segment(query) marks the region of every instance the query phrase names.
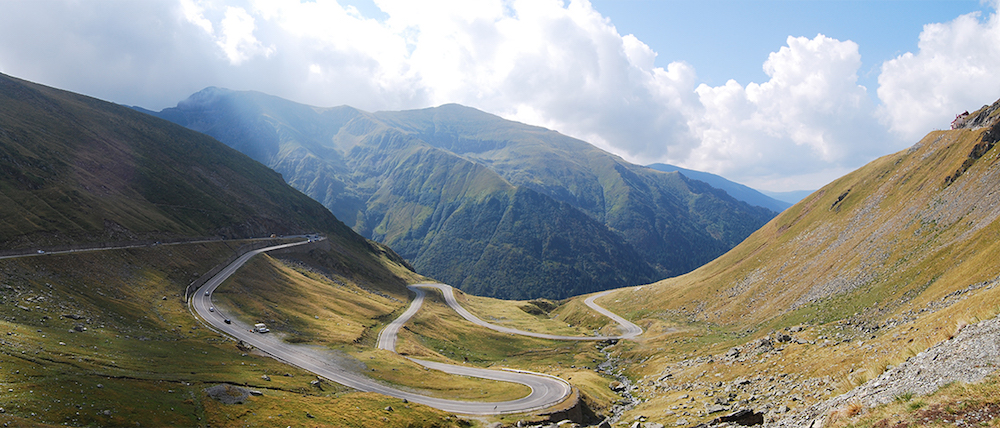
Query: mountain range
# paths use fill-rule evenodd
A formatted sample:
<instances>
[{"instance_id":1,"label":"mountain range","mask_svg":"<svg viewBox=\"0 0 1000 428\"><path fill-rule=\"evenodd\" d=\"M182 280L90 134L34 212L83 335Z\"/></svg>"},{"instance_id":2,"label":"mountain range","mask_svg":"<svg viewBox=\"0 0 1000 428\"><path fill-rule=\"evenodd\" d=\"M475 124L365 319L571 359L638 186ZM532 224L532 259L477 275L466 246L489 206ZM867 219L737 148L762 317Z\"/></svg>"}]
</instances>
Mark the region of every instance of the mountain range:
<instances>
[{"instance_id":1,"label":"mountain range","mask_svg":"<svg viewBox=\"0 0 1000 428\"><path fill-rule=\"evenodd\" d=\"M361 235L391 246L420 272L475 294L516 299L541 297L556 298L656 280L685 273L723 254L775 215L774 211L742 202L720 190L676 172L666 173L635 165L586 143L550 130L509 121L481 111L454 104L420 110L370 113L349 107L316 108L260 93L208 88L161 112L143 111L208 134L281 173L287 182L320 202Z\"/></svg>"}]
</instances>

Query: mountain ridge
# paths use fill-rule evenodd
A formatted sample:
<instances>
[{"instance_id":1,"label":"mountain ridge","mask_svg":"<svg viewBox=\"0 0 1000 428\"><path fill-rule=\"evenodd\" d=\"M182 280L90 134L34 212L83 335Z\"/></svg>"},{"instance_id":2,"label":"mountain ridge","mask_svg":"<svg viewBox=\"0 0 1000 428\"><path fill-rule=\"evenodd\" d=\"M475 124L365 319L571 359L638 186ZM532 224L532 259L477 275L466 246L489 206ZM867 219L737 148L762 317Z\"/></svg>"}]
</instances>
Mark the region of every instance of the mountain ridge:
<instances>
[{"instance_id":1,"label":"mountain ridge","mask_svg":"<svg viewBox=\"0 0 1000 428\"><path fill-rule=\"evenodd\" d=\"M361 234L392 246L419 270L456 286L500 282L486 277L531 277L530 282L566 284L574 280L590 285L585 292L647 282L688 271L726 251L774 215L772 211L746 204L693 181L632 165L585 142L542 128L509 121L484 112L455 104L420 110L368 113L345 106L329 108L305 106L261 94L211 88L155 115L207 132L236 148L250 143L237 137L250 131L269 140L259 149L245 149L279 172L292 184L322 203ZM512 254L541 254L537 262L509 261L511 265L484 267L471 278L464 274L492 246L475 246L472 254L440 251L444 247L433 243L439 235L472 236L466 231L441 229L472 224L464 220L446 221L453 215L463 216L484 210L488 198L492 215L515 211L522 217L577 209L596 222L573 230L555 230L533 220L511 223L515 227L533 227L510 234L493 235L493 244L516 250ZM593 254L548 260L549 253L536 251L557 237L571 242L600 241L597 247L625 257L598 263ZM510 294L512 287L480 291L485 295L511 298L566 297L563 285L527 294ZM543 207L537 211L515 208L510 195L529 196L518 188L530 189L541 196L532 198ZM457 186L449 182L452 173L473 186ZM537 270L549 262L557 268ZM265 125L270 130L255 132ZM534 236L522 241L517 236Z\"/></svg>"},{"instance_id":2,"label":"mountain ridge","mask_svg":"<svg viewBox=\"0 0 1000 428\"><path fill-rule=\"evenodd\" d=\"M679 167L673 165L658 163L647 165L647 167L660 171L669 172L677 171L693 179L702 181L714 187L725 191L731 196L748 204L764 207L779 213L784 210L793 205L793 202L788 202L774 197L768 194L738 183L729 180L714 174Z\"/></svg>"}]
</instances>

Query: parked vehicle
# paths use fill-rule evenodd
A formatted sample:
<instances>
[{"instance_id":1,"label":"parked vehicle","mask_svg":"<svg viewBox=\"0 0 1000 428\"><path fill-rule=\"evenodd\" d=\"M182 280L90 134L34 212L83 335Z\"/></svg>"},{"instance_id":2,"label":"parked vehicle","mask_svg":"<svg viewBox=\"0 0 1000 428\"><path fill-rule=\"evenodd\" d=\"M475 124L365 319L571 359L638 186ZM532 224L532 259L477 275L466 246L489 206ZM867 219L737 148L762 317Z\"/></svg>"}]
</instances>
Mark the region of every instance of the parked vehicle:
<instances>
[{"instance_id":1,"label":"parked vehicle","mask_svg":"<svg viewBox=\"0 0 1000 428\"><path fill-rule=\"evenodd\" d=\"M269 329L262 323L258 323L254 325L254 327L253 331L256 332L261 333L265 333L269 332Z\"/></svg>"}]
</instances>

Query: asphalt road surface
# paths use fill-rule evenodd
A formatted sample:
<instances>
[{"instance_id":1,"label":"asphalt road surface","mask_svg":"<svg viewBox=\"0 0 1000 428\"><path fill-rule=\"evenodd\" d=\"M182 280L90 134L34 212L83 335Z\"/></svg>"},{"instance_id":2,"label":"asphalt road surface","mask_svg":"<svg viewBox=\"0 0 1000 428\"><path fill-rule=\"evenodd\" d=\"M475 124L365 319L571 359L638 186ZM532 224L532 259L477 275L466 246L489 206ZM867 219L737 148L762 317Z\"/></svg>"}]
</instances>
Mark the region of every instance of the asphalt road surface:
<instances>
[{"instance_id":1,"label":"asphalt road surface","mask_svg":"<svg viewBox=\"0 0 1000 428\"><path fill-rule=\"evenodd\" d=\"M475 324L500 332L554 340L587 340L596 341L614 339L630 339L640 335L643 331L640 327L609 311L597 305L594 301L614 290L601 292L586 299L584 304L617 322L622 331L622 335L612 336L567 336L530 332L491 324L484 321L474 315L458 303L455 297L453 288L449 285L437 283L419 283L408 287L418 294L417 298L422 304L423 294L421 288L434 288L441 291L447 304L465 319ZM394 351L395 341L395 336L399 329L419 308L419 304L416 299L407 311L383 330L379 337L378 348Z\"/></svg>"},{"instance_id":2,"label":"asphalt road surface","mask_svg":"<svg viewBox=\"0 0 1000 428\"><path fill-rule=\"evenodd\" d=\"M341 360L314 348L286 343L273 334L253 333L251 327L218 309L212 310L211 293L222 283L252 257L260 253L308 243L304 242L287 244L255 250L247 253L229 265L208 281L196 292L190 302L192 309L216 330L254 346L282 362L299 367L334 382L362 391L374 392L426 405L449 412L477 415L527 412L547 408L559 403L569 396L571 388L567 381L551 376L511 370L493 370L418 360L413 360L427 367L449 373L523 384L531 388L531 394L520 399L500 402L473 402L441 399L422 395L389 387L340 365ZM423 297L422 291L418 291L418 297L404 315L408 319L418 310ZM393 323L397 330L403 323L398 320ZM231 319L231 325L224 322L227 318ZM393 332L392 341L394 349L395 336Z\"/></svg>"}]
</instances>

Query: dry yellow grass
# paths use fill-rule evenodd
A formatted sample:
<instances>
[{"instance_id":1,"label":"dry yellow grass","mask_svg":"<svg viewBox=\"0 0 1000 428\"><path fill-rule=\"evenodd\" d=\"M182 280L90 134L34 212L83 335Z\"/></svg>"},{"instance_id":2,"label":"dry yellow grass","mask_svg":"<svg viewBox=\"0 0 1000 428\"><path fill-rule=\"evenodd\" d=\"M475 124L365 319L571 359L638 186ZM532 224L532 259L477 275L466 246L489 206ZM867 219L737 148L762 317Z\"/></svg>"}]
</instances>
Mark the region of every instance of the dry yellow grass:
<instances>
[{"instance_id":1,"label":"dry yellow grass","mask_svg":"<svg viewBox=\"0 0 1000 428\"><path fill-rule=\"evenodd\" d=\"M527 301L511 301L470 295L455 289L456 298L460 304L482 320L493 324L525 331L552 334L585 336L590 335L590 331L575 326L546 314L532 315L521 308L535 306Z\"/></svg>"},{"instance_id":2,"label":"dry yellow grass","mask_svg":"<svg viewBox=\"0 0 1000 428\"><path fill-rule=\"evenodd\" d=\"M768 379L785 373L806 380L822 381L825 387L792 400L771 395L751 405L759 409L766 404L799 407L844 391L881 374L887 368L955 334L962 325L995 316L1000 310L1000 286L991 286L1000 275L1000 266L995 263L1000 253L1000 191L1000 148L994 147L978 158L970 157L986 129L933 132L912 149L883 157L824 187L774 219L727 254L689 274L650 285L622 288L597 302L653 331L616 353L632 362L626 373L643 385L640 394L649 399L627 415L654 414L671 424L682 416L691 423L708 420L702 408L678 401L674 388L682 388L702 407L719 382L751 377L764 384L781 385ZM806 328L793 336L809 343L778 344L780 351L733 363L720 358L728 349L785 331L794 325ZM579 323L586 321L580 297L561 307L560 315ZM673 376L661 386L645 386L668 371ZM945 179L964 169L958 179ZM686 359L683 369L676 364Z\"/></svg>"}]
</instances>

